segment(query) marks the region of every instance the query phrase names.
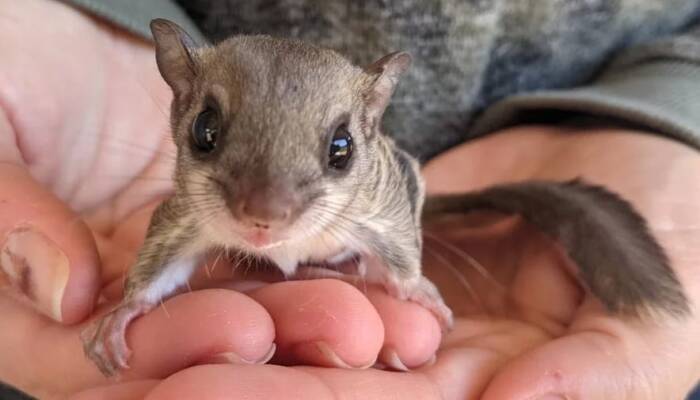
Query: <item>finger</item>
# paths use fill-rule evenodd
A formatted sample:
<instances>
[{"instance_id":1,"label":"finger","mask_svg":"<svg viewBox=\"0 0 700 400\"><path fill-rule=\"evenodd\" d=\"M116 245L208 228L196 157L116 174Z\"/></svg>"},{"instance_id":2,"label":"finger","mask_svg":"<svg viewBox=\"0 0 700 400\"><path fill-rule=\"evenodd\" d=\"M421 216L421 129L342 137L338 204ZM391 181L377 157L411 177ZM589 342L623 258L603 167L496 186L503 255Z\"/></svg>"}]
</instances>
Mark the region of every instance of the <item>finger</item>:
<instances>
[{"instance_id":1,"label":"finger","mask_svg":"<svg viewBox=\"0 0 700 400\"><path fill-rule=\"evenodd\" d=\"M380 288L366 287L360 287L364 294L373 306L383 322L384 330L384 342L380 351L379 360L383 364L397 370L405 370L421 366L431 361L440 343L441 335L439 324L431 313L416 303L395 299ZM221 286L232 287L242 291L242 284L249 284L251 288L256 288L269 285L261 282L242 281L233 283L229 282ZM311 285L323 290L323 296L334 297L333 288L323 289L324 283L317 283L321 280L313 280L305 282L318 282ZM278 352L277 361L281 361L288 349L281 347ZM362 284L353 279L349 279L341 282L347 282L357 287ZM210 275L215 277L222 268L212 269ZM352 289L346 292L355 299L358 293ZM333 285L344 285L333 279L325 279ZM294 304L283 298L284 306L290 307ZM366 302L359 298L352 301L359 301L358 305L365 306ZM288 332L280 332L280 324L275 324L278 328L278 335L283 336ZM250 294L258 300L257 293ZM284 311L285 316L294 315ZM292 292L289 297L295 297ZM348 304L351 308L356 306ZM339 309L338 312L345 312ZM313 360L303 358L308 361Z\"/></svg>"},{"instance_id":2,"label":"finger","mask_svg":"<svg viewBox=\"0 0 700 400\"><path fill-rule=\"evenodd\" d=\"M594 329L578 332L555 340L522 355L510 363L494 377L484 394L484 400L491 400L507 398L517 400L524 399L621 399L626 398L644 400L667 398L683 398L692 387L695 378L689 365L678 368L674 365L681 359L682 349L672 348L677 339L662 335L651 335L644 338L634 332L640 330L646 333L657 330L652 327L626 327L623 322L599 316Z\"/></svg>"},{"instance_id":3,"label":"finger","mask_svg":"<svg viewBox=\"0 0 700 400\"><path fill-rule=\"evenodd\" d=\"M28 307L20 305L9 296L0 296L0 313L2 317L4 329L0 329L0 378L36 398L53 398L62 396L100 381L100 376L87 365L82 354L82 349L75 331L78 327L66 327L55 323ZM71 378L66 378L67 373Z\"/></svg>"},{"instance_id":4,"label":"finger","mask_svg":"<svg viewBox=\"0 0 700 400\"><path fill-rule=\"evenodd\" d=\"M134 321L127 331L127 341L133 351L129 369L123 373L123 379L163 378L176 371L200 362L253 363L267 361L273 348L274 327L268 313L259 304L242 294L227 290L203 290L174 297L159 308ZM12 322L12 329L0 329L0 343L13 342L15 347L4 349L0 361L0 376L17 387L40 398L54 397L58 394L74 393L85 388L106 383L99 371L84 355L79 337L81 326L65 327L54 324L27 308L15 307L9 299L0 297L0 315Z\"/></svg>"},{"instance_id":5,"label":"finger","mask_svg":"<svg viewBox=\"0 0 700 400\"><path fill-rule=\"evenodd\" d=\"M277 332L278 353L275 360L284 363L304 362L324 366L347 368L363 368L373 365L384 340L384 330L382 322L377 312L366 296L351 285L336 279L320 279L318 280L284 282L268 285L250 292L249 295L265 307L273 318Z\"/></svg>"},{"instance_id":6,"label":"finger","mask_svg":"<svg viewBox=\"0 0 700 400\"><path fill-rule=\"evenodd\" d=\"M146 398L150 400L181 398L214 399L230 398L261 399L296 399L335 400L364 398L371 399L414 399L429 400L442 398L435 385L423 375L415 373L395 373L370 369L358 371L310 367L292 368L269 365L261 366L202 366L188 369L170 377L152 391Z\"/></svg>"},{"instance_id":7,"label":"finger","mask_svg":"<svg viewBox=\"0 0 700 400\"><path fill-rule=\"evenodd\" d=\"M5 143L14 135L4 114L0 111L0 180L3 186L0 196L0 286L11 286L14 294L19 294L39 311L57 321L70 324L83 320L92 311L98 289L98 257L91 233L81 219L62 202L33 179L23 166L15 143ZM0 353L3 346L13 346L14 343L3 342L0 346Z\"/></svg>"},{"instance_id":8,"label":"finger","mask_svg":"<svg viewBox=\"0 0 700 400\"><path fill-rule=\"evenodd\" d=\"M474 337L474 345L461 348L455 345L445 353L441 353L435 365L420 372L398 373L372 369L351 371L332 368L301 367L285 368L273 365L255 366L205 366L190 368L171 376L149 394L148 399L192 398L204 399L235 398L258 399L280 398L289 399L354 399L358 398L383 399L470 399L479 397L493 373L509 356L501 351L487 351L477 342L482 335L469 324L466 335ZM485 321L482 326L488 331Z\"/></svg>"},{"instance_id":9,"label":"finger","mask_svg":"<svg viewBox=\"0 0 700 400\"><path fill-rule=\"evenodd\" d=\"M440 327L434 316L426 309L415 303L399 300L389 295L384 291L378 288L369 288L366 296L374 306L382 319L385 331L385 338L379 361L393 369L403 371L421 366L431 361L440 344L442 335Z\"/></svg>"},{"instance_id":10,"label":"finger","mask_svg":"<svg viewBox=\"0 0 700 400\"><path fill-rule=\"evenodd\" d=\"M105 400L139 400L144 398L161 381L155 380L140 380L99 387L83 391L70 399L73 400L92 400L96 399Z\"/></svg>"},{"instance_id":11,"label":"finger","mask_svg":"<svg viewBox=\"0 0 700 400\"><path fill-rule=\"evenodd\" d=\"M193 292L174 297L131 325L127 334L127 340L132 350L129 370L124 371L123 378L162 378L191 365L208 362L253 364L266 362L271 358L275 348L275 328L269 314L262 306L243 294L228 290L211 289Z\"/></svg>"}]
</instances>

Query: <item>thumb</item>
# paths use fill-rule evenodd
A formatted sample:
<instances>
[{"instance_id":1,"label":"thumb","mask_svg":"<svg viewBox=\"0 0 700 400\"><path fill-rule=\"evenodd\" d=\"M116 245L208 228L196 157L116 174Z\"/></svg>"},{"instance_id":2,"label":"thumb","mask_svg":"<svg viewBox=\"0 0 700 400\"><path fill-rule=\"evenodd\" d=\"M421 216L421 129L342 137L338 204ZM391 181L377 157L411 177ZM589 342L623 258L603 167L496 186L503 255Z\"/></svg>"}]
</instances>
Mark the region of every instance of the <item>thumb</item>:
<instances>
[{"instance_id":1,"label":"thumb","mask_svg":"<svg viewBox=\"0 0 700 400\"><path fill-rule=\"evenodd\" d=\"M0 220L0 290L9 286L11 290L2 290L29 304L37 310L56 321L68 324L79 322L92 311L99 288L98 257L95 243L90 231L81 219L60 200L34 180L23 165L10 124L0 109Z\"/></svg>"},{"instance_id":2,"label":"thumb","mask_svg":"<svg viewBox=\"0 0 700 400\"><path fill-rule=\"evenodd\" d=\"M684 398L691 389L694 382L690 368L678 367L674 354L679 354L680 348L672 349L679 342L656 328L648 328L655 331L649 335L639 335L619 321L602 317L595 323L599 327L573 333L555 340L522 355L511 362L494 377L483 396L483 400L510 399L514 400L599 399L630 399L647 400Z\"/></svg>"}]
</instances>

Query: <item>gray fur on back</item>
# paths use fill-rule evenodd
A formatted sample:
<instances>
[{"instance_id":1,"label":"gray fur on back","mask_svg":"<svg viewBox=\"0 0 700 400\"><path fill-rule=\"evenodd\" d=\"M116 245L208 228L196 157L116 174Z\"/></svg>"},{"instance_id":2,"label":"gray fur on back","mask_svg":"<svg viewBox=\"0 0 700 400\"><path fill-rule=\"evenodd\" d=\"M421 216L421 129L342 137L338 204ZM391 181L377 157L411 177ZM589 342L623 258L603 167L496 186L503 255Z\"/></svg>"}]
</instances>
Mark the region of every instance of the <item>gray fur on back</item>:
<instances>
[{"instance_id":1,"label":"gray fur on back","mask_svg":"<svg viewBox=\"0 0 700 400\"><path fill-rule=\"evenodd\" d=\"M364 65L389 52L403 50L413 53L415 64L403 79L384 120L385 129L406 150L424 160L470 137L468 127L475 116L487 106L509 95L541 89L564 88L582 84L592 78L616 50L678 31L700 15L700 0L408 0L398 1L368 0L352 1L328 0L180 0L181 4L186 8L209 37L216 41L235 33L264 33L286 37L295 37L338 50L360 65Z\"/></svg>"}]
</instances>

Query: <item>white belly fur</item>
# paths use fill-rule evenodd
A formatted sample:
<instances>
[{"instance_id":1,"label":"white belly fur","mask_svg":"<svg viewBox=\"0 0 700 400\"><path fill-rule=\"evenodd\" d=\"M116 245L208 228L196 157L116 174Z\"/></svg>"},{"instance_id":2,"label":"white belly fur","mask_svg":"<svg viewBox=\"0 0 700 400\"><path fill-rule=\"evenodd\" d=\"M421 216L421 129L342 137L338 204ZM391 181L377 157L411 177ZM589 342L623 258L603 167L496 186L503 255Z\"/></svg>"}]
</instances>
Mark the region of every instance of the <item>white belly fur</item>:
<instances>
[{"instance_id":1,"label":"white belly fur","mask_svg":"<svg viewBox=\"0 0 700 400\"><path fill-rule=\"evenodd\" d=\"M290 241L279 246L263 250L262 254L277 264L280 269L285 275L290 276L296 272L297 267L300 263L311 262L320 262L327 261L348 251L348 247L347 243L342 243L335 237L326 233L322 233L314 237L296 241Z\"/></svg>"}]
</instances>

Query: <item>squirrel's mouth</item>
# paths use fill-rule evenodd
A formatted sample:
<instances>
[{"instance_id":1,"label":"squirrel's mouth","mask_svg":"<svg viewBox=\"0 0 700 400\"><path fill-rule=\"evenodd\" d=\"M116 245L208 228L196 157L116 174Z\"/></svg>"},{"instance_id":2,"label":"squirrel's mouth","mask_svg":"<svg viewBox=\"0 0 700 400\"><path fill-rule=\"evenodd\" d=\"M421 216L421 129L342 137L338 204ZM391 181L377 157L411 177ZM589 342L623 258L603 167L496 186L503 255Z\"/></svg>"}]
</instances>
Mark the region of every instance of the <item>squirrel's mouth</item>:
<instances>
[{"instance_id":1,"label":"squirrel's mouth","mask_svg":"<svg viewBox=\"0 0 700 400\"><path fill-rule=\"evenodd\" d=\"M220 212L209 225L213 228L212 234L217 235L217 240L221 243L227 246L238 247L244 247L253 252L265 250L281 245L290 239L290 233L287 226L261 226L245 223L233 217L227 212Z\"/></svg>"},{"instance_id":2,"label":"squirrel's mouth","mask_svg":"<svg viewBox=\"0 0 700 400\"><path fill-rule=\"evenodd\" d=\"M241 237L250 245L257 248L264 248L269 246L272 242L270 232L260 229L253 229L248 232Z\"/></svg>"},{"instance_id":3,"label":"squirrel's mouth","mask_svg":"<svg viewBox=\"0 0 700 400\"><path fill-rule=\"evenodd\" d=\"M239 233L242 240L249 246L257 250L261 250L275 247L285 242L286 238L282 237L275 230L260 228L248 228L243 232Z\"/></svg>"}]
</instances>

